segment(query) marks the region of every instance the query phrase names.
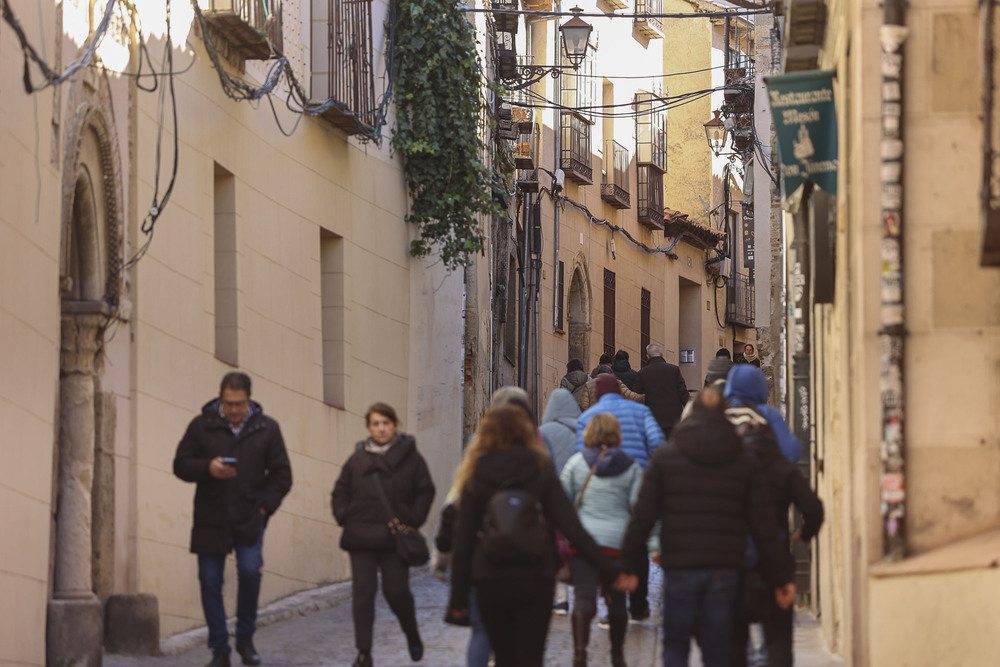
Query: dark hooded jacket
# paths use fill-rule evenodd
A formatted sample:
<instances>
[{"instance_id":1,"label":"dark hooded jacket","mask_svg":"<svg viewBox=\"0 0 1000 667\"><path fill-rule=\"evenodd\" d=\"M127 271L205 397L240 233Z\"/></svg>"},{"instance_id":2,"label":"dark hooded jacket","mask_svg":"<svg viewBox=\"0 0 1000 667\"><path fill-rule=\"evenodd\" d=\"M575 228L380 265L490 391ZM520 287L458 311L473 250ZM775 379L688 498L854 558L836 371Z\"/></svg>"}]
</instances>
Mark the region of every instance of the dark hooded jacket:
<instances>
[{"instance_id":1,"label":"dark hooded jacket","mask_svg":"<svg viewBox=\"0 0 1000 667\"><path fill-rule=\"evenodd\" d=\"M455 536L450 607L454 609L468 609L468 596L470 583L492 580L535 579L541 585L552 586L558 566L554 529L558 529L586 560L597 568L605 584L610 586L619 572L614 563L600 548L582 525L551 464L540 462L535 452L525 446L515 445L509 448L488 451L477 461L470 483L463 491L458 507L457 527ZM506 487L519 488L531 492L540 504L547 527L549 546L543 559L533 564L495 566L484 554L478 537L487 503L496 491Z\"/></svg>"},{"instance_id":2,"label":"dark hooded jacket","mask_svg":"<svg viewBox=\"0 0 1000 667\"><path fill-rule=\"evenodd\" d=\"M796 465L787 460L783 455L775 439L763 434L761 437L745 438L744 443L746 448L757 456L771 503L773 519L781 537L786 546L785 552L792 558L787 549L789 537L789 505L793 504L802 515L801 539L806 543L818 534L824 518L824 509L822 503Z\"/></svg>"},{"instance_id":3,"label":"dark hooded jacket","mask_svg":"<svg viewBox=\"0 0 1000 667\"><path fill-rule=\"evenodd\" d=\"M584 370L574 370L566 374L562 379L560 383L560 388L566 389L571 392L578 404L583 391L587 383L591 378Z\"/></svg>"},{"instance_id":4,"label":"dark hooded jacket","mask_svg":"<svg viewBox=\"0 0 1000 667\"><path fill-rule=\"evenodd\" d=\"M744 449L740 438L723 413L712 411L696 411L677 426L670 441L654 453L646 472L624 541L623 554L624 566L628 572L639 572L640 560L646 558L646 538L657 520L661 520L661 566L666 570L703 569L744 569L746 565L746 535L753 535L761 556L761 570L767 580L776 587L792 581L793 569L779 539L761 471L754 455Z\"/></svg>"},{"instance_id":5,"label":"dark hooded jacket","mask_svg":"<svg viewBox=\"0 0 1000 667\"><path fill-rule=\"evenodd\" d=\"M435 488L425 460L418 452L414 436L398 432L393 443L383 454L366 451L363 441L358 443L354 452L345 464L332 492L331 499L334 518L343 529L339 546L345 550L391 550L395 546L387 523L393 518L388 512L375 484L382 484L395 516L404 524L418 528L425 523L435 494Z\"/></svg>"},{"instance_id":6,"label":"dark hooded jacket","mask_svg":"<svg viewBox=\"0 0 1000 667\"><path fill-rule=\"evenodd\" d=\"M637 373L630 365L628 359L621 359L613 362L611 366L613 372L624 385L630 390L642 393L635 389L635 384L637 377Z\"/></svg>"},{"instance_id":7,"label":"dark hooded jacket","mask_svg":"<svg viewBox=\"0 0 1000 667\"><path fill-rule=\"evenodd\" d=\"M236 539L248 546L255 544L261 531L261 509L268 517L277 510L292 484L291 467L278 423L264 414L261 405L251 401L251 412L239 435L234 435L227 421L219 412L220 400L216 398L205 404L200 415L192 420L177 448L173 465L174 474L182 480L196 483L190 551L199 554L225 554L232 550ZM209 474L209 462L217 456L236 457L237 476L229 479L218 479Z\"/></svg>"}]
</instances>

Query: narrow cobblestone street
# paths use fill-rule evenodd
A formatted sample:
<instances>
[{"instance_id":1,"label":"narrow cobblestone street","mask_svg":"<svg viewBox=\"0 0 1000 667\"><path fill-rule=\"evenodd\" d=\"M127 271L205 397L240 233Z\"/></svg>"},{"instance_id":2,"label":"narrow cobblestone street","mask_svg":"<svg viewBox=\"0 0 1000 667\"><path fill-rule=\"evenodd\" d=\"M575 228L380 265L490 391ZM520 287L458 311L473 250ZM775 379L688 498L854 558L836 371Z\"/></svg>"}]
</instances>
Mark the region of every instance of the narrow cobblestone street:
<instances>
[{"instance_id":1,"label":"narrow cobblestone street","mask_svg":"<svg viewBox=\"0 0 1000 667\"><path fill-rule=\"evenodd\" d=\"M277 602L262 610L255 643L267 667L328 667L350 665L355 655L351 614L350 583L346 582L298 594ZM425 571L413 575L412 587L416 600L426 655L420 664L432 667L460 667L464 665L469 630L445 624L442 620L449 588ZM159 658L138 658L115 655L106 656L103 664L109 667L191 667L204 664L211 658L204 645L205 629L200 628L163 641L164 656ZM630 667L653 667L660 664L660 582L658 568L653 568L654 575L650 587L650 602L654 612L646 622L630 624L626 647L626 657ZM404 637L381 595L377 599L377 611L373 657L378 667L395 667L414 664L409 658ZM817 621L807 613L797 613L796 618L796 664L805 667L840 667L843 663L827 651ZM570 665L572 653L572 638L568 618L554 614L547 642L546 665ZM597 666L609 664L609 646L607 633L598 629L595 621L590 644L590 664ZM701 665L697 649L693 647L691 665ZM234 666L240 664L234 653Z\"/></svg>"}]
</instances>

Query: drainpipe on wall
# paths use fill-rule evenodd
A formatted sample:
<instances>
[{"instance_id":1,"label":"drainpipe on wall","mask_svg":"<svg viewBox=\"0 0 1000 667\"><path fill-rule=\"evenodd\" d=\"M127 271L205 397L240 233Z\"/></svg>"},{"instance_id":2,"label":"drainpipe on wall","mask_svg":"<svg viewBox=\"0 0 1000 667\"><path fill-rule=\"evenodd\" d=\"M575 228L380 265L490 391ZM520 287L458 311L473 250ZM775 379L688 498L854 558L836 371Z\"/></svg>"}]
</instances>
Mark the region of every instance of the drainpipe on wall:
<instances>
[{"instance_id":1,"label":"drainpipe on wall","mask_svg":"<svg viewBox=\"0 0 1000 667\"><path fill-rule=\"evenodd\" d=\"M904 413L904 343L905 339L903 249L903 161L904 151L903 128L903 48L909 32L904 23L904 0L885 0L883 24L880 31L882 49L881 160L881 213L880 350L881 445L880 450L880 503L883 534L883 560L902 560L906 555L906 507Z\"/></svg>"},{"instance_id":2,"label":"drainpipe on wall","mask_svg":"<svg viewBox=\"0 0 1000 667\"><path fill-rule=\"evenodd\" d=\"M559 201L554 196L552 200L555 204L552 213L552 270L555 274L553 284L559 279ZM553 175L560 167L559 162L562 150L562 131L559 117L561 112L557 109L553 113L557 119L552 128L553 132L552 143L554 156L552 171ZM552 290L552 329L559 329L557 320L559 309L559 292L565 290L565 285L559 285L559 290ZM562 77L557 76L552 85L555 90L555 99L557 104L562 104ZM555 33L556 55L556 66L562 66L562 51L559 47L559 30L557 25ZM556 14L562 13L562 2L556 2ZM555 190L555 177L553 177L553 190ZM584 361L584 366L588 363Z\"/></svg>"}]
</instances>

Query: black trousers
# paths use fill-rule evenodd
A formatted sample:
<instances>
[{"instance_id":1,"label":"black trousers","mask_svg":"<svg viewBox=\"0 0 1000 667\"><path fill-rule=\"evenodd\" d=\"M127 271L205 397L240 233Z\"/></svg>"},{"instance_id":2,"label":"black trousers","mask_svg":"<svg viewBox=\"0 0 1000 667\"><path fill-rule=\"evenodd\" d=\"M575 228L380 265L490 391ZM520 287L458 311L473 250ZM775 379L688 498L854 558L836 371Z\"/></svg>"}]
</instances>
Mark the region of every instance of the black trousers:
<instances>
[{"instance_id":1,"label":"black trousers","mask_svg":"<svg viewBox=\"0 0 1000 667\"><path fill-rule=\"evenodd\" d=\"M749 623L758 622L762 623L768 654L768 667L791 667L793 663L793 608L781 610L774 598L774 589L769 587L760 575L753 571L744 574L745 582L743 600L738 604L730 647L730 667L747 667L747 642L749 635Z\"/></svg>"},{"instance_id":2,"label":"black trousers","mask_svg":"<svg viewBox=\"0 0 1000 667\"><path fill-rule=\"evenodd\" d=\"M370 652L372 648L373 627L375 618L375 599L378 589L378 571L381 570L383 595L397 619L410 644L419 639L414 599L409 587L408 566L401 561L394 551L366 551L356 550L350 552L352 575L352 606L356 648L360 651Z\"/></svg>"},{"instance_id":3,"label":"black trousers","mask_svg":"<svg viewBox=\"0 0 1000 667\"><path fill-rule=\"evenodd\" d=\"M540 577L522 577L480 581L475 584L479 609L493 648L497 667L542 667L547 633L551 618L551 609L554 590L554 580Z\"/></svg>"},{"instance_id":4,"label":"black trousers","mask_svg":"<svg viewBox=\"0 0 1000 667\"><path fill-rule=\"evenodd\" d=\"M595 616L597 605L597 595L601 585L600 577L596 568L579 555L573 555L569 561L569 565L573 578L574 600L572 614L583 616L589 620ZM608 607L608 617L627 617L626 600L626 593L611 589L605 591L605 597Z\"/></svg>"},{"instance_id":5,"label":"black trousers","mask_svg":"<svg viewBox=\"0 0 1000 667\"><path fill-rule=\"evenodd\" d=\"M638 584L636 589L633 593L629 594L629 612L633 617L647 614L649 610L648 599L649 561L648 555L645 559L641 559L640 569L635 573L638 579Z\"/></svg>"}]
</instances>

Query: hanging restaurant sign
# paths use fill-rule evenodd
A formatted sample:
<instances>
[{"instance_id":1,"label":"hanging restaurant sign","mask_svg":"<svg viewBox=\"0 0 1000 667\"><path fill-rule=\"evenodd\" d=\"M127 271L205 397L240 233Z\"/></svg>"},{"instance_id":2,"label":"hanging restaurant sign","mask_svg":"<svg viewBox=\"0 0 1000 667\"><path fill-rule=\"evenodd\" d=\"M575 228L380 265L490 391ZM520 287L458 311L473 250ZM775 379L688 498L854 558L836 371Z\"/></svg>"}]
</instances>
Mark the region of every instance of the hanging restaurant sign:
<instances>
[{"instance_id":1,"label":"hanging restaurant sign","mask_svg":"<svg viewBox=\"0 0 1000 667\"><path fill-rule=\"evenodd\" d=\"M832 81L834 71L809 71L765 78L776 132L782 184L782 207L788 210L796 210L800 187L808 180L830 194L836 194L837 186L838 152L837 121Z\"/></svg>"}]
</instances>

